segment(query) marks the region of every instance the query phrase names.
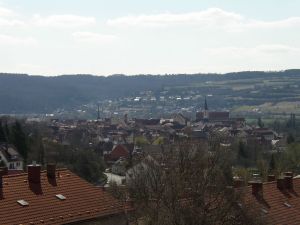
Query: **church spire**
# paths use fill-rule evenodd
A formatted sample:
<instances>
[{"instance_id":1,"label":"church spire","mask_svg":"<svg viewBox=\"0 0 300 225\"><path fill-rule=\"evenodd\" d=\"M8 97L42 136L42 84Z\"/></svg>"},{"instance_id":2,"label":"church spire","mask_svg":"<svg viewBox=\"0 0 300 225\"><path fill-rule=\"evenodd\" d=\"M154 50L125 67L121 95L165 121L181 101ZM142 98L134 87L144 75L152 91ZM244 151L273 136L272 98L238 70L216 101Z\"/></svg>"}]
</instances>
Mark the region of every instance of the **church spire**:
<instances>
[{"instance_id":1,"label":"church spire","mask_svg":"<svg viewBox=\"0 0 300 225\"><path fill-rule=\"evenodd\" d=\"M98 103L98 109L97 116L97 120L100 120L100 108Z\"/></svg>"},{"instance_id":2,"label":"church spire","mask_svg":"<svg viewBox=\"0 0 300 225\"><path fill-rule=\"evenodd\" d=\"M204 109L203 116L204 121L206 121L206 123L209 119L209 114L207 100L205 95Z\"/></svg>"},{"instance_id":3,"label":"church spire","mask_svg":"<svg viewBox=\"0 0 300 225\"><path fill-rule=\"evenodd\" d=\"M205 97L204 109L207 110L208 110L208 108L206 96Z\"/></svg>"}]
</instances>

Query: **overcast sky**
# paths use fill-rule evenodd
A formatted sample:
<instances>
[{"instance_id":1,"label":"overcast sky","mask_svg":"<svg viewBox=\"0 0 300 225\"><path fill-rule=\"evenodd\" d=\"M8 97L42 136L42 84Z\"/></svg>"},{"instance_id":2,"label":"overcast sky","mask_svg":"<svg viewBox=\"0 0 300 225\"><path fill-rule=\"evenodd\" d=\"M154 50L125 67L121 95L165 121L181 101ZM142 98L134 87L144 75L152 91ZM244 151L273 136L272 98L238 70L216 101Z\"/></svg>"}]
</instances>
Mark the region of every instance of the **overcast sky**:
<instances>
[{"instance_id":1,"label":"overcast sky","mask_svg":"<svg viewBox=\"0 0 300 225\"><path fill-rule=\"evenodd\" d=\"M38 75L82 74L108 75L113 74L157 74L222 72L249 70L281 70L293 68L300 68L300 0L294 0L133 0L0 0L0 72L26 73Z\"/></svg>"}]
</instances>

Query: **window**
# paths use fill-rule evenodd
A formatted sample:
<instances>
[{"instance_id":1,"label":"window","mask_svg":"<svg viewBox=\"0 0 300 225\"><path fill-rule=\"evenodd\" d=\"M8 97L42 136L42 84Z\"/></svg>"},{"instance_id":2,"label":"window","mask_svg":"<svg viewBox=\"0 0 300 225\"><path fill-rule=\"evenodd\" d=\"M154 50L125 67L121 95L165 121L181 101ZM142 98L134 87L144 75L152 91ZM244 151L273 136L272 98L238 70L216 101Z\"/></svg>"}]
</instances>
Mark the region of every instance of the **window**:
<instances>
[{"instance_id":1,"label":"window","mask_svg":"<svg viewBox=\"0 0 300 225\"><path fill-rule=\"evenodd\" d=\"M24 200L19 200L16 202L22 206L27 206L30 204Z\"/></svg>"},{"instance_id":2,"label":"window","mask_svg":"<svg viewBox=\"0 0 300 225\"><path fill-rule=\"evenodd\" d=\"M65 196L61 194L57 194L56 197L61 200L66 200L66 197Z\"/></svg>"},{"instance_id":3,"label":"window","mask_svg":"<svg viewBox=\"0 0 300 225\"><path fill-rule=\"evenodd\" d=\"M14 163L10 163L9 165L9 169L14 169Z\"/></svg>"},{"instance_id":4,"label":"window","mask_svg":"<svg viewBox=\"0 0 300 225\"><path fill-rule=\"evenodd\" d=\"M16 165L18 168L20 166L20 162L17 162Z\"/></svg>"}]
</instances>

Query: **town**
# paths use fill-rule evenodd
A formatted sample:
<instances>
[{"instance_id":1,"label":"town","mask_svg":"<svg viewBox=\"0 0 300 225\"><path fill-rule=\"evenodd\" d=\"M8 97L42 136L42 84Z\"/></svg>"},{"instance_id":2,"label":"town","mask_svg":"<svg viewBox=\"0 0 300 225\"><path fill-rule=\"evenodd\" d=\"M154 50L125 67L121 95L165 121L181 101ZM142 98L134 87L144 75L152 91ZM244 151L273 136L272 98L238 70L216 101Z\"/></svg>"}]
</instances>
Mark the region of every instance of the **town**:
<instances>
[{"instance_id":1,"label":"town","mask_svg":"<svg viewBox=\"0 0 300 225\"><path fill-rule=\"evenodd\" d=\"M300 172L297 160L297 129L298 125L296 116L291 114L283 130L265 127L263 120L259 118L256 124L248 125L245 118L239 117L232 117L229 111L220 111L210 110L208 98L204 97L202 110L197 112L193 121L180 113L171 115L167 118L152 118L148 119L134 118L129 118L127 114L110 117L102 117L100 107L97 108L97 116L94 120L62 119L47 118L38 120L30 118L25 118L17 120L11 117L2 117L0 127L0 145L2 201L11 204L12 209L19 206L12 204L10 197L23 206L31 205L31 199L45 191L42 198L34 200L41 206L46 203L49 193L53 193L53 188L65 193L58 193L56 197L66 203L63 209L69 212L68 216L60 215L59 210L52 216L47 216L47 212L42 210L36 219L29 217L23 222L34 224L45 220L47 224L59 224L57 220L66 223L90 219L97 221L103 220L102 224L109 224L119 220L119 224L129 222L138 221L140 214L136 213L139 202L134 202L136 192L143 191L136 188L145 188L147 192L157 194L152 188L152 182L168 182L160 179L156 181L148 180L149 173L167 171L174 176L181 162L186 157L192 160L202 160L207 157L212 158L216 157L223 168L226 178L221 186L225 189L231 187L236 190L243 189L245 192L243 197L260 208L259 215L276 223L282 220L277 211L282 210L288 214L291 207L296 208L297 204L291 206L291 202L298 201L298 196L293 194L300 188L300 175L298 179L296 173ZM85 202L89 205L83 210L90 211L90 207L108 207L112 204L120 204L115 210L106 212L99 211L83 216L75 216L77 208L71 210L68 199L76 195L76 190L66 186L61 179L74 180L64 182L73 182L86 188ZM100 203L93 203L93 193L98 191L99 196L112 199L104 205ZM33 185L29 191L23 181L28 173L29 185L32 179ZM11 181L24 184L14 191L14 186L7 186ZM1 204L1 218L5 218L6 204ZM14 192L27 193L5 198L5 194ZM48 182L57 182L53 186L43 183L48 175ZM91 188L83 180L93 183L95 187ZM193 182L197 183L197 179L192 178L186 182ZM135 182L147 183L145 187ZM286 191L293 191L287 198ZM234 203L242 204L241 198ZM273 198L283 200L273 202ZM200 163L194 170L199 170ZM213 165L205 165L210 169ZM229 204L227 201L219 204ZM203 167L201 173L206 172ZM113 216L115 213L122 216ZM187 191L186 195L192 194ZM247 215L246 219L252 218Z\"/></svg>"}]
</instances>

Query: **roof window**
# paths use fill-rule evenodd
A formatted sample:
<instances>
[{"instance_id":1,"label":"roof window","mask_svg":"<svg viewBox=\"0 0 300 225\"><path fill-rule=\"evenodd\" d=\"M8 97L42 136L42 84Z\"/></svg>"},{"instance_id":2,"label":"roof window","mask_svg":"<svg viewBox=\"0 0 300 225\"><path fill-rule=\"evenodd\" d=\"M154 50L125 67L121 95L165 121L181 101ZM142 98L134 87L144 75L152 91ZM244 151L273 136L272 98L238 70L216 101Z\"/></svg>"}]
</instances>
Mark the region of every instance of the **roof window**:
<instances>
[{"instance_id":1,"label":"roof window","mask_svg":"<svg viewBox=\"0 0 300 225\"><path fill-rule=\"evenodd\" d=\"M27 201L23 200L19 200L16 202L22 206L28 206L29 204Z\"/></svg>"},{"instance_id":2,"label":"roof window","mask_svg":"<svg viewBox=\"0 0 300 225\"><path fill-rule=\"evenodd\" d=\"M65 196L61 194L57 194L56 197L61 200L66 200L66 197Z\"/></svg>"}]
</instances>

